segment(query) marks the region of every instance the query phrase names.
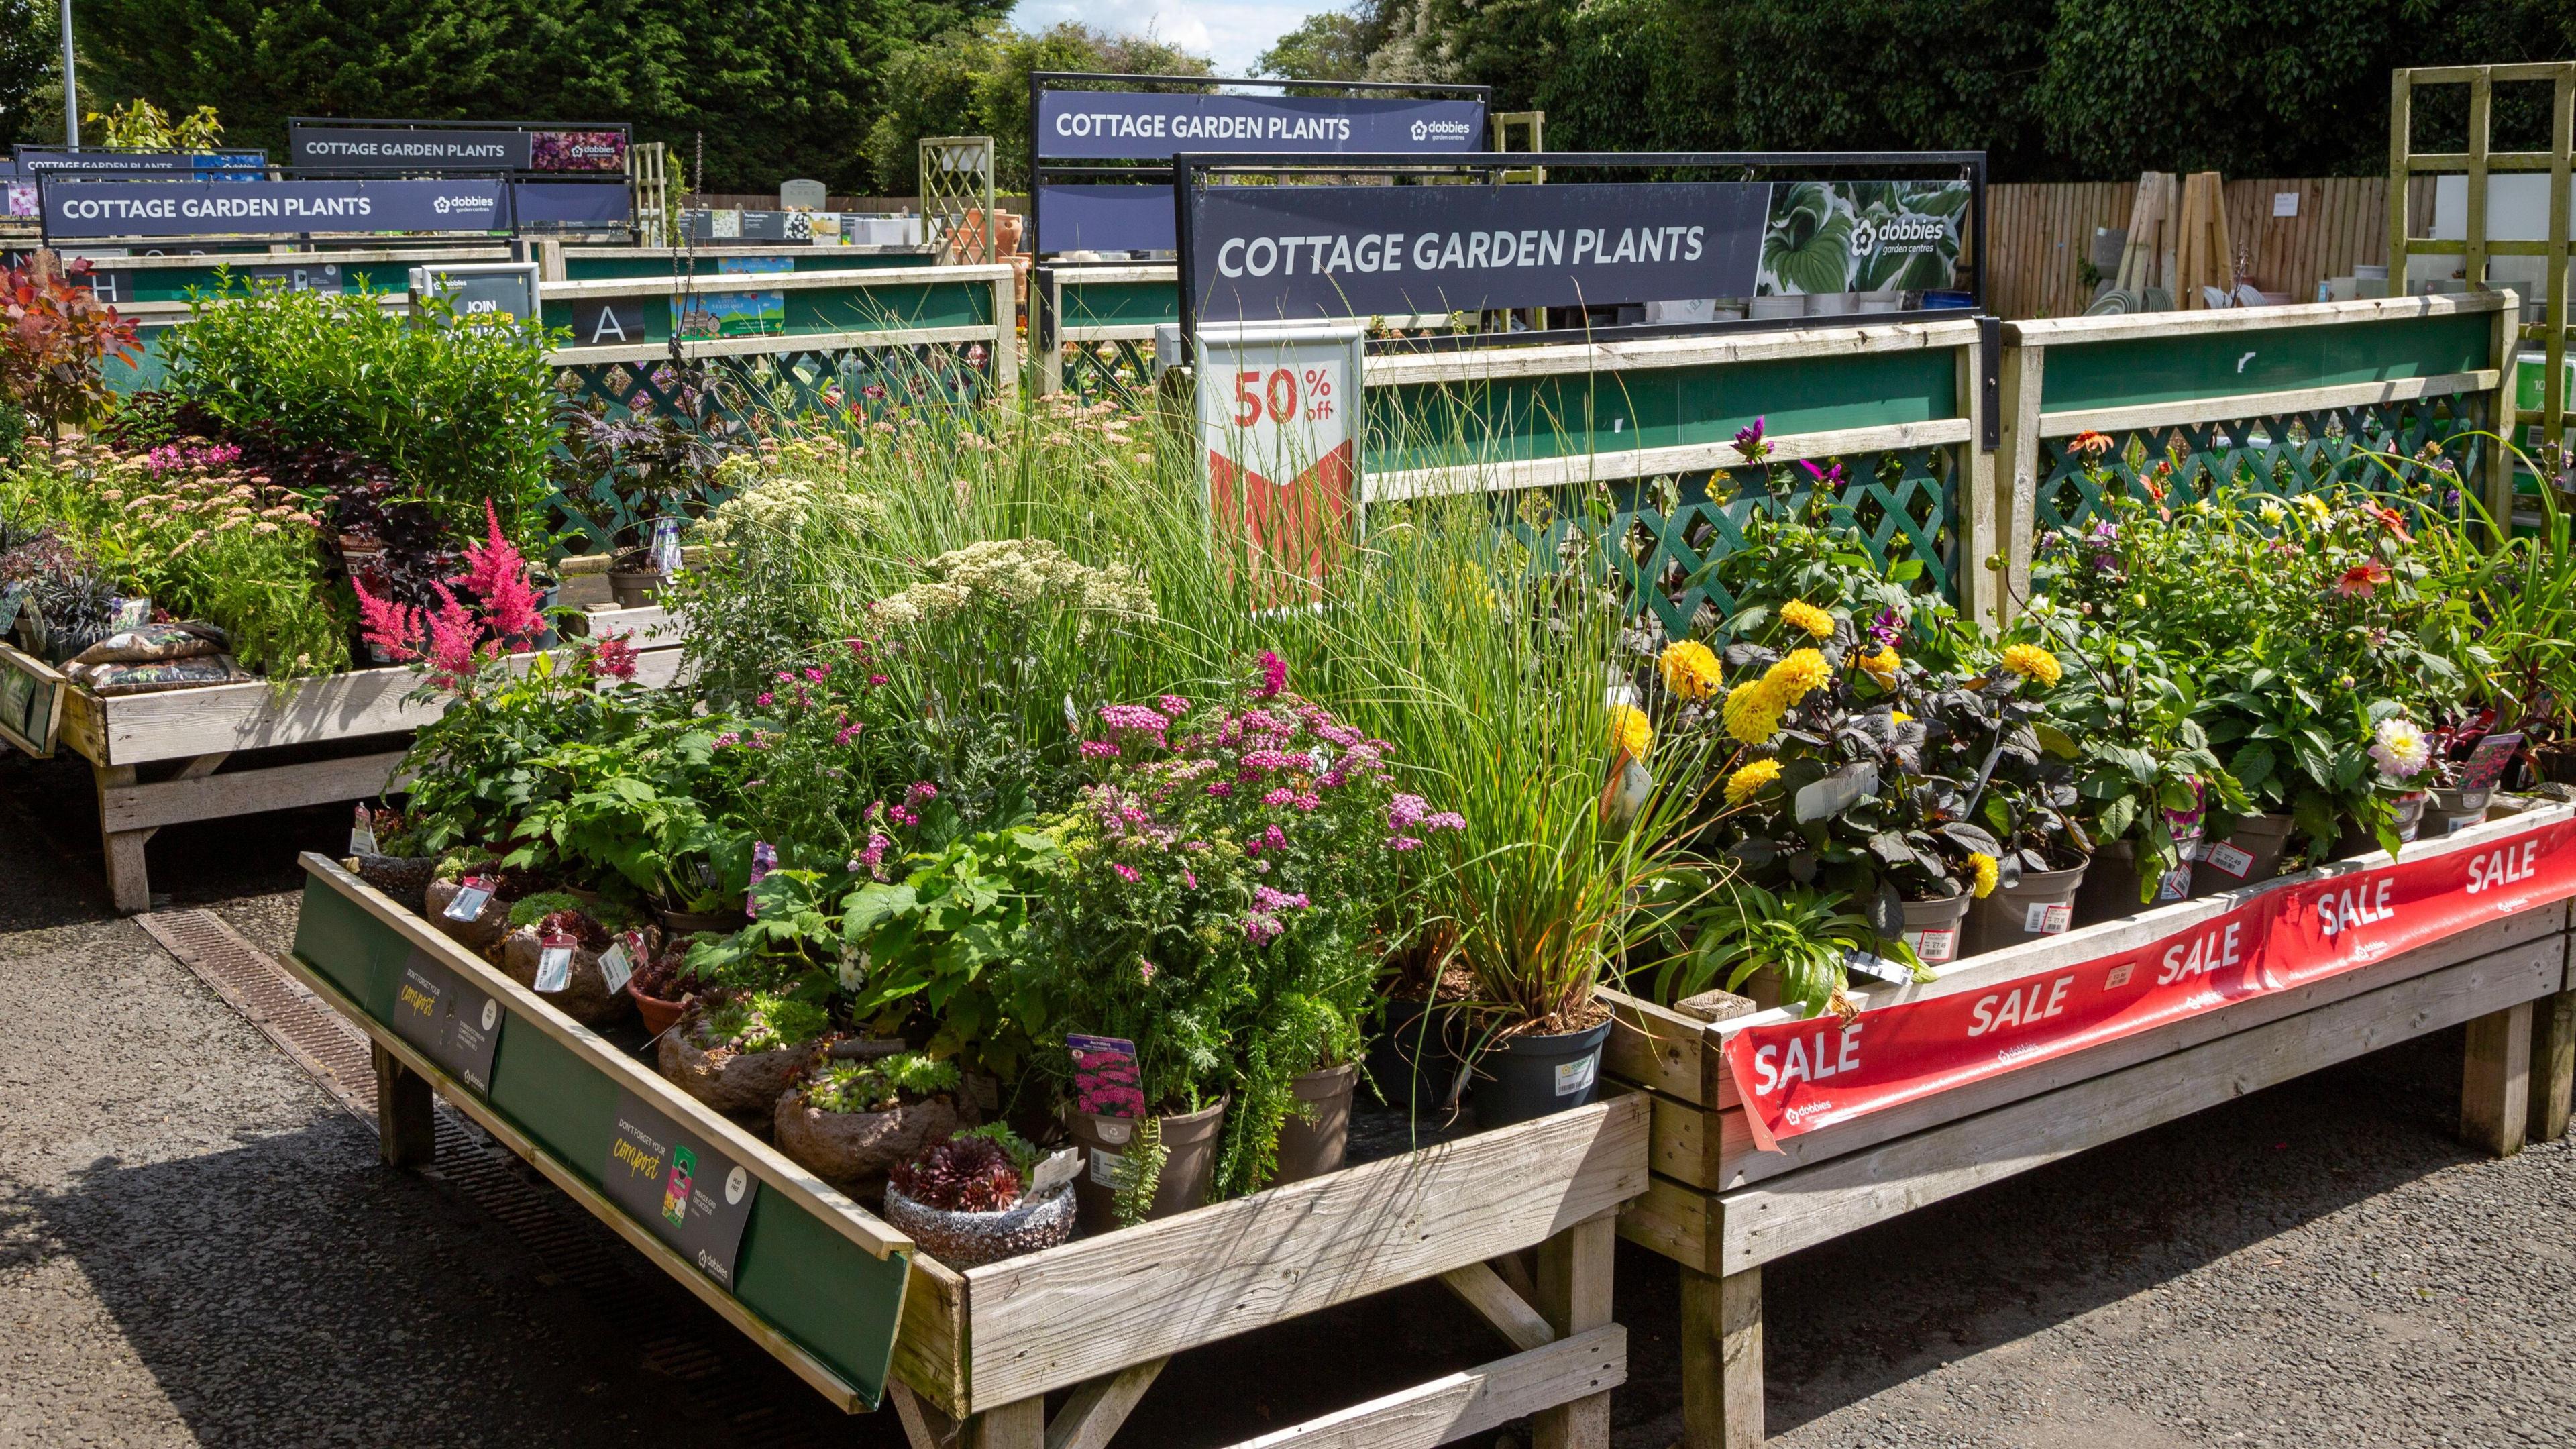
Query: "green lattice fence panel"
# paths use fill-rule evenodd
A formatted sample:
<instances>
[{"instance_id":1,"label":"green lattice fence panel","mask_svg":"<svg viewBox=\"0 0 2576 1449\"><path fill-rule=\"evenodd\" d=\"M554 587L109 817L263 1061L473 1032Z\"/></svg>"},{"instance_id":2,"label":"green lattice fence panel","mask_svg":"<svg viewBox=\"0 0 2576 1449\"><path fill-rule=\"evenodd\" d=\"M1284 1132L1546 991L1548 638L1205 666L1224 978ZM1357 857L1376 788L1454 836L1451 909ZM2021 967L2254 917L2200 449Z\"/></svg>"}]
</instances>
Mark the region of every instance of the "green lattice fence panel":
<instances>
[{"instance_id":1,"label":"green lattice fence panel","mask_svg":"<svg viewBox=\"0 0 2576 1449\"><path fill-rule=\"evenodd\" d=\"M2151 502L2160 490L2166 507L2188 506L2230 483L2288 498L2344 480L2384 489L2395 481L2364 453L2410 459L2401 472L2408 477L2430 476L2436 460L2450 464L2448 476L2436 479L2447 492L2459 479L2480 477L2488 439L2485 400L2472 394L2411 401L2137 429L2113 435L2114 446L2101 462L2116 487L2135 500ZM2035 521L2042 535L2058 527L2084 528L2102 512L2102 494L2064 437L2042 441Z\"/></svg>"},{"instance_id":2,"label":"green lattice fence panel","mask_svg":"<svg viewBox=\"0 0 2576 1449\"><path fill-rule=\"evenodd\" d=\"M1669 636L1722 631L1736 603L1714 580L1692 583L1703 567L1743 547L1745 522L1758 511L1778 515L1806 508L1818 494L1801 464L1790 464L1791 489L1775 492L1768 472L1754 466L1695 476L1624 480L1603 486L1609 511L1606 527L1598 525L1584 495L1564 490L1533 491L1496 500L1501 523L1527 550L1535 573L1563 568L1593 552L1630 593L1637 613L1651 613ZM1861 530L1874 557L1886 564L1918 559L1926 566L1915 586L1955 601L1958 560L1954 528L1958 479L1956 449L1930 447L1845 458L1843 482L1829 490L1831 521Z\"/></svg>"}]
</instances>

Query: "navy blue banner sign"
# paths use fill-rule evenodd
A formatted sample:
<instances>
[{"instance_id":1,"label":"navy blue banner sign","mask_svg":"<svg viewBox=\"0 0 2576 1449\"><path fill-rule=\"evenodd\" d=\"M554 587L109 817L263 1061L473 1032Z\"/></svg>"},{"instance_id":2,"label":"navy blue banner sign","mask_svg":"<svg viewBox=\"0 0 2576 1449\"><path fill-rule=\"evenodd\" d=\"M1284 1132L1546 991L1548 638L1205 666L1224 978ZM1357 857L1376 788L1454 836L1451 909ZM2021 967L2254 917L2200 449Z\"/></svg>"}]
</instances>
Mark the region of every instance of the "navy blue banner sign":
<instances>
[{"instance_id":1,"label":"navy blue banner sign","mask_svg":"<svg viewBox=\"0 0 2576 1449\"><path fill-rule=\"evenodd\" d=\"M93 148L76 151L63 147L20 143L14 147L19 175L131 175L135 174L204 175L246 174L255 177L265 172L266 152L254 149L196 153L173 151L127 151Z\"/></svg>"},{"instance_id":2,"label":"navy blue banner sign","mask_svg":"<svg viewBox=\"0 0 2576 1449\"><path fill-rule=\"evenodd\" d=\"M1771 188L1766 183L1642 183L1527 186L1256 186L1192 188L1189 249L1199 323L1357 317L1747 296L1754 291Z\"/></svg>"},{"instance_id":3,"label":"navy blue banner sign","mask_svg":"<svg viewBox=\"0 0 2576 1449\"><path fill-rule=\"evenodd\" d=\"M511 211L505 182L497 180L179 181L105 181L44 179L40 207L48 237L186 238L237 235L394 232L483 233L511 230Z\"/></svg>"},{"instance_id":4,"label":"navy blue banner sign","mask_svg":"<svg viewBox=\"0 0 2576 1449\"><path fill-rule=\"evenodd\" d=\"M1075 250L1110 251L1171 251L1176 248L1171 187L1166 184L1044 184L1038 209L1039 229L1035 251L1052 254Z\"/></svg>"},{"instance_id":5,"label":"navy blue banner sign","mask_svg":"<svg viewBox=\"0 0 2576 1449\"><path fill-rule=\"evenodd\" d=\"M289 127L290 164L302 169L366 172L499 169L519 172L623 174L630 140L623 128L512 124L465 128L447 128L291 121Z\"/></svg>"},{"instance_id":6,"label":"navy blue banner sign","mask_svg":"<svg viewBox=\"0 0 2576 1449\"><path fill-rule=\"evenodd\" d=\"M1442 153L1474 151L1482 144L1486 115L1482 100L1455 100L1183 94L1050 89L1039 96L1037 154L1050 159L1167 160L1178 152L1383 153Z\"/></svg>"}]
</instances>

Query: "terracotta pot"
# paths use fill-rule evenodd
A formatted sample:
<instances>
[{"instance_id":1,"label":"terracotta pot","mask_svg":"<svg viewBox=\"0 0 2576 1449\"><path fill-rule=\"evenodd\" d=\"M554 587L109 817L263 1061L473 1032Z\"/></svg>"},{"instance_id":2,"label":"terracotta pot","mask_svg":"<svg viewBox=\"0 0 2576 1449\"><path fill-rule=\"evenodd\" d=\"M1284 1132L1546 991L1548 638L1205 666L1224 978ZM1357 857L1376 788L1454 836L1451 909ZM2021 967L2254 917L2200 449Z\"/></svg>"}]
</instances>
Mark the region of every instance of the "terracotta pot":
<instances>
[{"instance_id":1,"label":"terracotta pot","mask_svg":"<svg viewBox=\"0 0 2576 1449\"><path fill-rule=\"evenodd\" d=\"M1938 968L1957 960L1964 952L1962 923L1973 901L1969 892L1963 891L1951 897L1922 901L1902 902L1904 939L1926 966Z\"/></svg>"},{"instance_id":2,"label":"terracotta pot","mask_svg":"<svg viewBox=\"0 0 2576 1449\"><path fill-rule=\"evenodd\" d=\"M890 1184L885 1194L886 1219L948 1268L963 1269L1060 1245L1071 1237L1077 1221L1078 1198L1067 1186L1060 1185L1044 1197L1025 1197L1011 1208L995 1212L953 1212L918 1203Z\"/></svg>"},{"instance_id":3,"label":"terracotta pot","mask_svg":"<svg viewBox=\"0 0 2576 1449\"><path fill-rule=\"evenodd\" d=\"M577 945L573 949L567 983L563 991L539 993L546 1002L585 1026L604 1026L623 1019L630 1002L625 992L610 990L597 953ZM535 991L544 947L535 926L514 927L502 941L502 969L521 985Z\"/></svg>"},{"instance_id":4,"label":"terracotta pot","mask_svg":"<svg viewBox=\"0 0 2576 1449\"><path fill-rule=\"evenodd\" d=\"M433 880L424 890L425 917L437 928L478 955L499 944L508 931L509 904L497 895L487 900L479 917L472 921L456 921L446 915L447 908L462 888L459 881Z\"/></svg>"},{"instance_id":5,"label":"terracotta pot","mask_svg":"<svg viewBox=\"0 0 2576 1449\"><path fill-rule=\"evenodd\" d=\"M670 1031L684 1013L688 999L668 1000L647 995L637 989L630 983L626 989L628 995L632 998L645 1030L654 1037L659 1037Z\"/></svg>"},{"instance_id":6,"label":"terracotta pot","mask_svg":"<svg viewBox=\"0 0 2576 1449\"><path fill-rule=\"evenodd\" d=\"M2088 870L2081 864L2068 870L2022 873L2018 885L1999 885L1987 898L1973 901L1966 922L1966 955L1996 950L2068 931L2072 927L2075 898Z\"/></svg>"},{"instance_id":7,"label":"terracotta pot","mask_svg":"<svg viewBox=\"0 0 2576 1449\"><path fill-rule=\"evenodd\" d=\"M788 1157L835 1184L847 1187L878 1177L906 1158L974 1123L973 1112L946 1094L879 1112L841 1113L808 1106L802 1090L790 1090L778 1098L775 1113L775 1143Z\"/></svg>"},{"instance_id":8,"label":"terracotta pot","mask_svg":"<svg viewBox=\"0 0 2576 1449\"><path fill-rule=\"evenodd\" d=\"M1197 1112L1158 1118L1160 1144L1165 1156L1145 1218L1150 1220L1172 1216L1202 1206L1210 1190L1227 1099ZM1119 1227L1114 1200L1137 1140L1140 1121L1079 1112L1068 1108L1064 1118L1073 1138L1087 1150L1086 1170L1076 1181L1079 1216L1084 1232L1107 1232Z\"/></svg>"},{"instance_id":9,"label":"terracotta pot","mask_svg":"<svg viewBox=\"0 0 2576 1449\"><path fill-rule=\"evenodd\" d=\"M2473 790L2438 789L2431 792L2431 801L2425 813L2421 837L2430 838L2451 834L2483 823L2494 792L2490 787Z\"/></svg>"},{"instance_id":10,"label":"terracotta pot","mask_svg":"<svg viewBox=\"0 0 2576 1449\"><path fill-rule=\"evenodd\" d=\"M1345 1156L1352 1103L1358 1076L1358 1063L1347 1063L1302 1074L1290 1083L1296 1104L1280 1131L1274 1185L1320 1176L1338 1170Z\"/></svg>"},{"instance_id":11,"label":"terracotta pot","mask_svg":"<svg viewBox=\"0 0 2576 1449\"><path fill-rule=\"evenodd\" d=\"M818 1044L811 1042L767 1051L746 1053L726 1048L707 1048L696 1039L704 1021L705 998L691 1002L678 1023L659 1037L655 1064L663 1076L707 1105L721 1111L770 1113L791 1085L798 1068L812 1056Z\"/></svg>"},{"instance_id":12,"label":"terracotta pot","mask_svg":"<svg viewBox=\"0 0 2576 1449\"><path fill-rule=\"evenodd\" d=\"M2192 897L2197 898L2267 881L2276 876L2296 828L2290 816L2266 814L2240 819L2225 841L2203 842L2199 861L2194 865Z\"/></svg>"},{"instance_id":13,"label":"terracotta pot","mask_svg":"<svg viewBox=\"0 0 2576 1449\"><path fill-rule=\"evenodd\" d=\"M669 575L658 569L637 570L611 569L609 579L613 595L620 610L652 606L660 591L669 584Z\"/></svg>"}]
</instances>

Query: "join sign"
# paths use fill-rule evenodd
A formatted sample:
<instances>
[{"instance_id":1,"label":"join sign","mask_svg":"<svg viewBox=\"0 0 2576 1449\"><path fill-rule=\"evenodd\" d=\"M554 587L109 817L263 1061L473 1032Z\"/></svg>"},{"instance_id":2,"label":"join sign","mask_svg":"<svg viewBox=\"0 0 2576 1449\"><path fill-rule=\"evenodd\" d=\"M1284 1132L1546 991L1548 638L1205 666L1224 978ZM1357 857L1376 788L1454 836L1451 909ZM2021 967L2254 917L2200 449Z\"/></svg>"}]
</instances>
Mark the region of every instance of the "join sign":
<instances>
[{"instance_id":1,"label":"join sign","mask_svg":"<svg viewBox=\"0 0 2576 1449\"><path fill-rule=\"evenodd\" d=\"M1225 327L1202 331L1196 339L1198 431L1211 524L1220 543L1238 548L1266 569L1318 582L1354 533L1359 514L1360 420L1364 333L1358 325Z\"/></svg>"}]
</instances>

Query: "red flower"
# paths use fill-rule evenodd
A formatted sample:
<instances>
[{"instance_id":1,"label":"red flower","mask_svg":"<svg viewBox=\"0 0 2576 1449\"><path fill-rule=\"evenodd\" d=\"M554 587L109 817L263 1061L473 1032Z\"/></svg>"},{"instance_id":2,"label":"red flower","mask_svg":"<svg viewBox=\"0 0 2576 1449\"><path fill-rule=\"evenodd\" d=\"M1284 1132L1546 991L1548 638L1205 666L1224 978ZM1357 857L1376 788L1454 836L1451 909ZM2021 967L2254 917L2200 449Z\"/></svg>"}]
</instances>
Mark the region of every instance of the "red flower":
<instances>
[{"instance_id":1,"label":"red flower","mask_svg":"<svg viewBox=\"0 0 2576 1449\"><path fill-rule=\"evenodd\" d=\"M599 676L630 682L635 676L637 653L628 641L632 632L598 639L592 651L591 666Z\"/></svg>"},{"instance_id":2,"label":"red flower","mask_svg":"<svg viewBox=\"0 0 2576 1449\"><path fill-rule=\"evenodd\" d=\"M2402 543L2411 544L2412 540L2403 515L2395 509L2372 504L2368 510L2371 516L2394 535Z\"/></svg>"},{"instance_id":3,"label":"red flower","mask_svg":"<svg viewBox=\"0 0 2576 1449\"><path fill-rule=\"evenodd\" d=\"M2378 585L2389 580L2389 570L2378 561L2368 561L2346 570L2335 586L2335 592L2342 597L2371 597Z\"/></svg>"},{"instance_id":4,"label":"red flower","mask_svg":"<svg viewBox=\"0 0 2576 1449\"><path fill-rule=\"evenodd\" d=\"M2098 460L2115 446L2112 438L2097 431L2084 431L2075 436L2068 445L2070 451L2089 460Z\"/></svg>"},{"instance_id":5,"label":"red flower","mask_svg":"<svg viewBox=\"0 0 2576 1449\"><path fill-rule=\"evenodd\" d=\"M545 626L537 592L528 579L526 561L502 533L491 500L486 499L488 538L482 546L467 545L468 571L450 582L464 584L481 602L491 634L513 650L531 644Z\"/></svg>"}]
</instances>

